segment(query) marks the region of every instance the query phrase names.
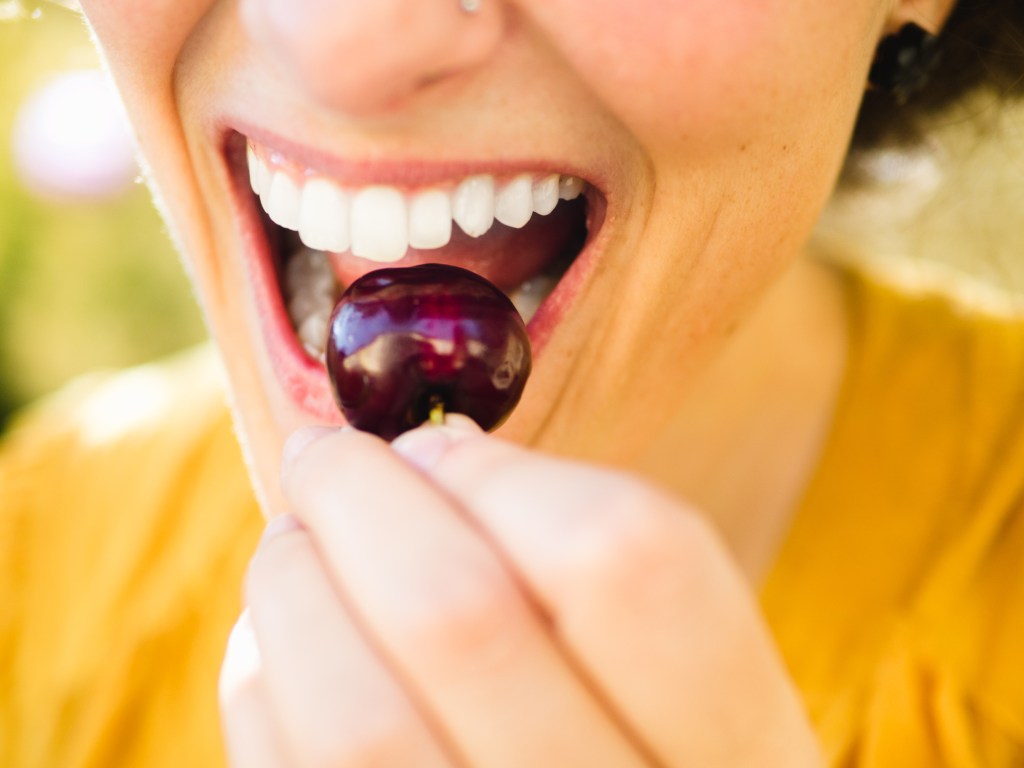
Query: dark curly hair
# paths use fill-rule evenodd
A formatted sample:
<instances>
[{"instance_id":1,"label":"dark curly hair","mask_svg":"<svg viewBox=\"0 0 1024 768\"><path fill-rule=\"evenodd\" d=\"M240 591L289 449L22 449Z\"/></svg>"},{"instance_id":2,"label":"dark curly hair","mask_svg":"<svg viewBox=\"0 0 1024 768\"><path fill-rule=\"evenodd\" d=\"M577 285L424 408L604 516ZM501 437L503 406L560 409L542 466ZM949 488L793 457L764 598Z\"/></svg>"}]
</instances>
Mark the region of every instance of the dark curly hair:
<instances>
[{"instance_id":1,"label":"dark curly hair","mask_svg":"<svg viewBox=\"0 0 1024 768\"><path fill-rule=\"evenodd\" d=\"M983 86L999 97L1018 97L1024 95L1024 0L959 0L940 36L941 59L927 86L904 105L899 105L889 94L868 90L862 105L853 142L855 148L864 148L884 142L913 142L927 130L928 119L948 108L968 93Z\"/></svg>"}]
</instances>

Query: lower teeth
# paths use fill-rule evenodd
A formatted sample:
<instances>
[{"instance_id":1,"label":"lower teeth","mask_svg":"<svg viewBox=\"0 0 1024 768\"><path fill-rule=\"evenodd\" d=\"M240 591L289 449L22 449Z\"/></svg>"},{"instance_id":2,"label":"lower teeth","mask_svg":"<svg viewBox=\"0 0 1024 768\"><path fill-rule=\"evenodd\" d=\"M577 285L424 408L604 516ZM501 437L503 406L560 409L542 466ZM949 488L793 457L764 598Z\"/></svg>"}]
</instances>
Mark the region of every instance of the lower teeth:
<instances>
[{"instance_id":1,"label":"lower teeth","mask_svg":"<svg viewBox=\"0 0 1024 768\"><path fill-rule=\"evenodd\" d=\"M540 306L556 285L559 278L553 275L541 274L522 283L516 290L509 294L510 299L523 319L528 324Z\"/></svg>"},{"instance_id":2,"label":"lower teeth","mask_svg":"<svg viewBox=\"0 0 1024 768\"><path fill-rule=\"evenodd\" d=\"M299 338L306 352L312 357L323 361L325 345L330 317L330 311L326 313L318 313L308 316L300 325L297 332Z\"/></svg>"},{"instance_id":3,"label":"lower teeth","mask_svg":"<svg viewBox=\"0 0 1024 768\"><path fill-rule=\"evenodd\" d=\"M307 354L316 359L323 359L329 320L341 292L326 252L315 250L302 246L295 250L285 263L282 282L290 321ZM528 279L508 295L525 322L528 323L559 280L561 275L543 273Z\"/></svg>"},{"instance_id":4,"label":"lower teeth","mask_svg":"<svg viewBox=\"0 0 1024 768\"><path fill-rule=\"evenodd\" d=\"M283 281L289 316L299 339L308 354L319 359L323 354L329 318L340 292L329 261L325 252L301 247L291 255L285 266Z\"/></svg>"}]
</instances>

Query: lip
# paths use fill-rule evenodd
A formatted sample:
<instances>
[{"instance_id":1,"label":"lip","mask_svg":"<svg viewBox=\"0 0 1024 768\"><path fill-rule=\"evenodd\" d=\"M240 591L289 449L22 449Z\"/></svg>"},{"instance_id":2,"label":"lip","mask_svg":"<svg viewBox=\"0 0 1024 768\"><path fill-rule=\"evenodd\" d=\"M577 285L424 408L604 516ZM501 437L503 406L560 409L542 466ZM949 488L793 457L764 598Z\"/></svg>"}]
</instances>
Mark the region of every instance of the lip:
<instances>
[{"instance_id":1,"label":"lip","mask_svg":"<svg viewBox=\"0 0 1024 768\"><path fill-rule=\"evenodd\" d=\"M343 424L332 397L324 365L307 355L293 329L282 299L270 246L261 219L262 214L250 187L245 155L246 138L301 164L354 185L385 184L403 187L416 187L445 182L475 173L510 174L526 171L561 173L579 176L587 182L587 236L584 246L527 326L536 368L549 338L585 287L594 270L604 243L604 224L609 201L603 180L548 161L426 162L413 160L340 158L294 142L254 126L232 121L219 127L218 137L243 251L243 261L253 292L272 367L286 393L300 408L325 423Z\"/></svg>"}]
</instances>

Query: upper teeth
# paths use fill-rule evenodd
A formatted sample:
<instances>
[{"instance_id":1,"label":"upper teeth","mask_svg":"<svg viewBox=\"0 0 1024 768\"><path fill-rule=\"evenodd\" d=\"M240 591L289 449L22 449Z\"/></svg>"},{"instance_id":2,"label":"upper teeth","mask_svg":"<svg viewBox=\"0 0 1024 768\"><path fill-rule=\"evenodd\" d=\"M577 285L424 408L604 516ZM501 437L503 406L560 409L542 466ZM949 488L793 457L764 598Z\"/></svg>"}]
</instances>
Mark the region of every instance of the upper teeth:
<instances>
[{"instance_id":1,"label":"upper teeth","mask_svg":"<svg viewBox=\"0 0 1024 768\"><path fill-rule=\"evenodd\" d=\"M386 184L347 189L330 179L317 175L301 176L267 161L249 145L247 153L250 182L270 218L279 226L298 231L300 239L308 247L323 251L346 252L381 263L402 260L408 248L427 249L444 247L450 241L453 221L467 234L477 238L489 231L495 220L509 227L522 228L534 213L547 216L561 199L570 200L582 194L584 183L576 177L554 174L522 174L499 183L490 173L468 176L449 188L432 188L409 192Z\"/></svg>"}]
</instances>

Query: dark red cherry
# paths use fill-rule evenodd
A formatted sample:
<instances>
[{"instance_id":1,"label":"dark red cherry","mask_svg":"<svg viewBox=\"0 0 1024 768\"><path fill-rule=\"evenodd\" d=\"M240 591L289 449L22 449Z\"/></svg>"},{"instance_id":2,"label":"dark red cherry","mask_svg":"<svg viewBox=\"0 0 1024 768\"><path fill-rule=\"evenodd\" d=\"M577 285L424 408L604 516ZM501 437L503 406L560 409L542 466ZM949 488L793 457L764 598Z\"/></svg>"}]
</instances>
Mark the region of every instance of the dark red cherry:
<instances>
[{"instance_id":1,"label":"dark red cherry","mask_svg":"<svg viewBox=\"0 0 1024 768\"><path fill-rule=\"evenodd\" d=\"M427 264L413 267L382 269L360 277L345 291L332 313L326 348L326 365L337 403L349 424L389 440L425 422L439 405L444 411L466 414L487 431L502 423L518 402L531 369L530 346L524 323L507 296L483 277L455 266Z\"/></svg>"}]
</instances>

